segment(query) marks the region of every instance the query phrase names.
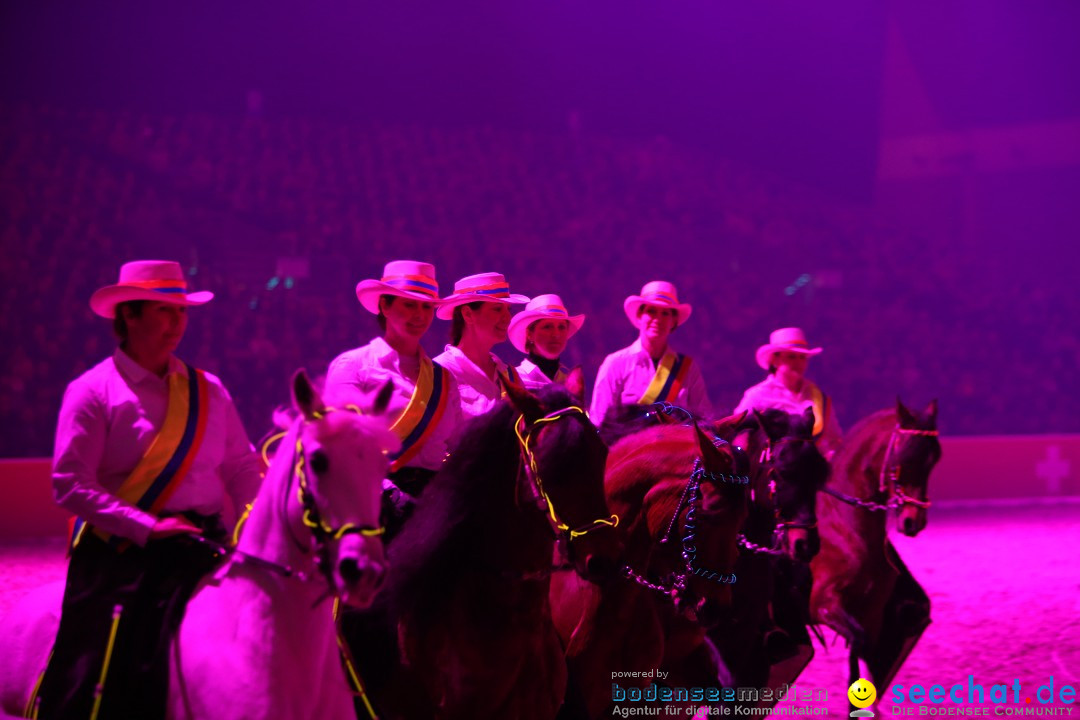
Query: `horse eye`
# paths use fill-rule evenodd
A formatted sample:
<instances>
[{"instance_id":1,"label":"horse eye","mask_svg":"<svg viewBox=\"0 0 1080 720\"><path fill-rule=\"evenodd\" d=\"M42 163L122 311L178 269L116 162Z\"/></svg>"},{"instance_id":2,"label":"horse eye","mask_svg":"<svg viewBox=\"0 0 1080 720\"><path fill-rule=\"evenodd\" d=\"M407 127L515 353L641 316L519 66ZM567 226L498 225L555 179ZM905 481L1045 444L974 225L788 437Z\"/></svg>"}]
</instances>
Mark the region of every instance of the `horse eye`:
<instances>
[{"instance_id":1,"label":"horse eye","mask_svg":"<svg viewBox=\"0 0 1080 720\"><path fill-rule=\"evenodd\" d=\"M325 453L321 450L315 450L310 457L310 465L315 473L320 474L324 473L328 468L329 464L329 460Z\"/></svg>"}]
</instances>

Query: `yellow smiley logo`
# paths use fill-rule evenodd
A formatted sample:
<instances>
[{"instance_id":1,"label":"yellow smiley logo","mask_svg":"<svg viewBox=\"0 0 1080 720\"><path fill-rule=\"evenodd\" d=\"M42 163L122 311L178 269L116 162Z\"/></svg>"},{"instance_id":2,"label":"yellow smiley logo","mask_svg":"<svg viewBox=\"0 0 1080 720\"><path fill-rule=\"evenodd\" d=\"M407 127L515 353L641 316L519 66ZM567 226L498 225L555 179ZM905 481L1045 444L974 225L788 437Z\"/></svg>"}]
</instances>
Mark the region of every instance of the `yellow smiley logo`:
<instances>
[{"instance_id":1,"label":"yellow smiley logo","mask_svg":"<svg viewBox=\"0 0 1080 720\"><path fill-rule=\"evenodd\" d=\"M851 704L858 708L865 708L873 704L876 699L876 689L872 683L863 678L860 678L851 685L848 691L848 697Z\"/></svg>"}]
</instances>

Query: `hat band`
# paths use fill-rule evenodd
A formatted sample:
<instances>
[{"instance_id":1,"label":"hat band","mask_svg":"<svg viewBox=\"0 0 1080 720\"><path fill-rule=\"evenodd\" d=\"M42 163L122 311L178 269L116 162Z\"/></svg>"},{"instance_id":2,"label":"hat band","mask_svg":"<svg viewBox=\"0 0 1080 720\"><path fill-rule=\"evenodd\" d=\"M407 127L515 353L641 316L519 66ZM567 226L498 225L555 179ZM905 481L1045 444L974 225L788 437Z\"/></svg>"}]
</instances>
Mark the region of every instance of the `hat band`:
<instances>
[{"instance_id":1,"label":"hat band","mask_svg":"<svg viewBox=\"0 0 1080 720\"><path fill-rule=\"evenodd\" d=\"M380 282L400 289L425 295L432 298L438 298L438 286L429 278L425 276L407 275L402 275L398 276L384 276Z\"/></svg>"},{"instance_id":2,"label":"hat band","mask_svg":"<svg viewBox=\"0 0 1080 720\"><path fill-rule=\"evenodd\" d=\"M674 305L679 305L677 298L671 295L660 292L656 292L642 298L648 302L652 300L660 300L667 304Z\"/></svg>"},{"instance_id":3,"label":"hat band","mask_svg":"<svg viewBox=\"0 0 1080 720\"><path fill-rule=\"evenodd\" d=\"M166 294L185 294L187 290L186 282L182 280L146 280L144 281L129 281L120 284L123 286L134 287L153 291Z\"/></svg>"},{"instance_id":4,"label":"hat band","mask_svg":"<svg viewBox=\"0 0 1080 720\"><path fill-rule=\"evenodd\" d=\"M807 342L803 340L793 340L789 341L780 343L778 344L782 346L807 348L808 346Z\"/></svg>"},{"instance_id":5,"label":"hat band","mask_svg":"<svg viewBox=\"0 0 1080 720\"><path fill-rule=\"evenodd\" d=\"M454 290L454 295L475 294L501 298L509 298L509 284L505 282L486 285L476 286L458 289Z\"/></svg>"},{"instance_id":6,"label":"hat band","mask_svg":"<svg viewBox=\"0 0 1080 720\"><path fill-rule=\"evenodd\" d=\"M564 306L556 305L549 305L538 309L547 314L560 317L567 317L570 315Z\"/></svg>"}]
</instances>

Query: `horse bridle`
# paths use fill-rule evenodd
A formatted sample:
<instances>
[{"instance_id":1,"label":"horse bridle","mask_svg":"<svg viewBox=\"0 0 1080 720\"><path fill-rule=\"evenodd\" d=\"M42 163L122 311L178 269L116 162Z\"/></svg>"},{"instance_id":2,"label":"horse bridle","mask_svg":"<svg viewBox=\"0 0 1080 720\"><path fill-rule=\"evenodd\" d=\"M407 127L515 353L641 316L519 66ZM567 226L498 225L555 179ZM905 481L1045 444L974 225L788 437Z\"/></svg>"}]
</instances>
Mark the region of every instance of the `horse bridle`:
<instances>
[{"instance_id":1,"label":"horse bridle","mask_svg":"<svg viewBox=\"0 0 1080 720\"><path fill-rule=\"evenodd\" d=\"M886 449L879 478L879 492L890 497L885 503L878 503L868 500L861 500L827 487L823 488L825 492L845 503L871 511L885 511L910 505L925 509L930 507L931 502L912 497L904 493L899 483L902 467L900 462L890 466L890 461L898 437L905 435L936 437L940 434L937 430L926 430L914 428L904 428L897 425L890 436Z\"/></svg>"},{"instance_id":2,"label":"horse bridle","mask_svg":"<svg viewBox=\"0 0 1080 720\"><path fill-rule=\"evenodd\" d=\"M816 522L799 522L782 518L776 500L776 478L783 479L782 475L775 465L770 464L774 455L783 444L799 442L813 443L813 440L795 437L784 437L774 441L769 438L759 457L759 466L767 466L765 477L768 481L767 487L769 491L768 502L773 508L775 522L771 548L749 541L742 532L737 535L737 541L742 548L754 553L772 555L782 555L786 554L780 549L782 535L791 529L801 529L810 530L818 528ZM754 500L754 489L751 487L751 500Z\"/></svg>"},{"instance_id":3,"label":"horse bridle","mask_svg":"<svg viewBox=\"0 0 1080 720\"><path fill-rule=\"evenodd\" d=\"M614 528L619 525L619 517L615 513L606 518L598 518L588 523L572 528L562 520L544 487L535 450L532 443L542 425L554 423L564 418L578 415L587 419L587 414L581 407L570 406L552 412L530 423L526 423L524 415L519 416L514 425L515 433L518 439L524 471L532 496L545 511L545 516L560 546L560 550L569 562L573 541L595 530L607 527Z\"/></svg>"},{"instance_id":4,"label":"horse bridle","mask_svg":"<svg viewBox=\"0 0 1080 720\"><path fill-rule=\"evenodd\" d=\"M670 541L682 511L687 508L681 547L683 569L672 574L667 582L654 583L625 564L623 570L624 577L644 587L669 596L676 603L687 594L687 580L691 577L699 577L720 584L732 584L737 581L734 573L726 574L698 567L696 563L697 548L696 543L696 516L701 500L700 488L702 480L718 483L749 485L749 475L716 473L706 470L701 458L697 458L664 535L657 543L663 545ZM724 440L716 437L714 445L729 444Z\"/></svg>"},{"instance_id":5,"label":"horse bridle","mask_svg":"<svg viewBox=\"0 0 1080 720\"><path fill-rule=\"evenodd\" d=\"M361 526L351 523L345 523L338 527L333 527L324 520L318 508L317 498L308 481L304 468L306 463L301 431L293 449L294 457L291 477L297 477L297 496L302 508L302 523L312 531L312 540L306 546L293 533L288 519L286 506L292 482L287 483L281 501L282 521L294 543L301 552L306 554L313 549L318 553L316 564L331 589L335 588L330 564L328 540L337 541L351 533L359 534L364 537L376 537L385 534L385 526ZM306 574L288 565L271 561L236 549L238 543L240 530L251 510L251 505L247 506L233 534L233 547L227 547L201 536L194 536L199 541L223 555L233 554L245 562L258 566L285 577L295 577L305 582L308 578ZM286 436L288 432L279 432L265 441L261 450L262 457L268 465L268 451L271 444ZM313 413L313 420L319 420L338 409L331 407ZM360 415L364 414L357 406L349 404L344 409ZM312 420L304 420L302 425L308 425Z\"/></svg>"}]
</instances>

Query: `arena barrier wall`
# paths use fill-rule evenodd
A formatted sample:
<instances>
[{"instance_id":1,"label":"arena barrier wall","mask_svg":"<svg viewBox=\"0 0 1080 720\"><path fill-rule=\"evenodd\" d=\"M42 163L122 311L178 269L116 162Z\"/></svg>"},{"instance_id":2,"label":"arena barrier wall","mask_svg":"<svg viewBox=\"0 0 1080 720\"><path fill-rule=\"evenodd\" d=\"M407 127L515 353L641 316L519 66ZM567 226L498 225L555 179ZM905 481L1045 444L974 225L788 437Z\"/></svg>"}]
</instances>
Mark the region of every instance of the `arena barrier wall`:
<instances>
[{"instance_id":1,"label":"arena barrier wall","mask_svg":"<svg viewBox=\"0 0 1080 720\"><path fill-rule=\"evenodd\" d=\"M1080 497L1080 435L1044 435L1046 436L942 437L943 457L931 476L930 496L935 505L940 507L1018 502L1055 502L1074 501ZM0 489L4 500L0 505L0 540L40 537L61 537L66 531L68 515L53 503L50 482L50 459L0 459Z\"/></svg>"}]
</instances>

